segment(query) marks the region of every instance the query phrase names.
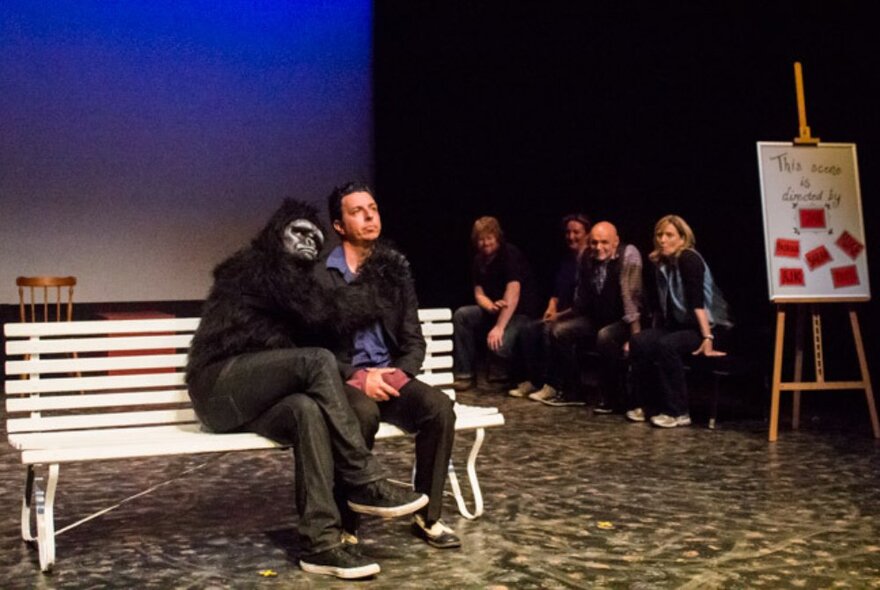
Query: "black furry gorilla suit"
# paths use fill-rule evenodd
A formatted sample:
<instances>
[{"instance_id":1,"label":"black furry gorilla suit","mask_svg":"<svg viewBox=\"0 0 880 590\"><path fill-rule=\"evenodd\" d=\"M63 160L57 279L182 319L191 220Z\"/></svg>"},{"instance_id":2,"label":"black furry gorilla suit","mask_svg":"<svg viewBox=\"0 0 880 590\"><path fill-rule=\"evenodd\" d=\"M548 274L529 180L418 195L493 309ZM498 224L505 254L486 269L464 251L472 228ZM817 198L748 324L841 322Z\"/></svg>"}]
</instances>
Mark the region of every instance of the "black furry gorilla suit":
<instances>
[{"instance_id":1,"label":"black furry gorilla suit","mask_svg":"<svg viewBox=\"0 0 880 590\"><path fill-rule=\"evenodd\" d=\"M203 309L202 319L190 349L186 378L196 414L206 427L215 432L252 431L281 442L292 444L295 458L295 492L300 534L306 554L323 552L340 544L340 515L333 497L334 479L351 488L383 478L382 471L365 444L357 420L345 397L335 356L323 348L297 346L338 329L351 330L364 320L376 320L369 308L358 301L362 291L335 292L317 285L312 273L313 262L298 258L285 251L282 233L292 220L305 219L321 228L316 210L308 204L287 199L252 243L216 267L213 286Z\"/></svg>"}]
</instances>

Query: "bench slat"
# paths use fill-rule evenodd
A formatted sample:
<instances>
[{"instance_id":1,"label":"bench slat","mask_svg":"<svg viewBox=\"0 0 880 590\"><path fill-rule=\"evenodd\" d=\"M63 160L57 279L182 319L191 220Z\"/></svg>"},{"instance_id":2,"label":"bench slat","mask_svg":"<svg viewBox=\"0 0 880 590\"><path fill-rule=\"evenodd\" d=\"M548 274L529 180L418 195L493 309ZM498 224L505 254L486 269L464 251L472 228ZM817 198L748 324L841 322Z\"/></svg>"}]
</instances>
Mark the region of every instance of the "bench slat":
<instances>
[{"instance_id":1,"label":"bench slat","mask_svg":"<svg viewBox=\"0 0 880 590\"><path fill-rule=\"evenodd\" d=\"M191 334L179 335L139 336L128 337L124 336L112 337L50 339L8 340L6 344L7 355L58 354L77 352L96 352L138 350L153 350L184 349L188 348L192 339Z\"/></svg>"},{"instance_id":2,"label":"bench slat","mask_svg":"<svg viewBox=\"0 0 880 590\"><path fill-rule=\"evenodd\" d=\"M193 409L173 409L152 411L78 415L22 418L8 418L7 423L7 429L8 433L24 432L113 427L129 425L168 424L180 422L195 422L196 418Z\"/></svg>"},{"instance_id":3,"label":"bench slat","mask_svg":"<svg viewBox=\"0 0 880 590\"><path fill-rule=\"evenodd\" d=\"M453 349L453 342L450 340L431 340L430 338L426 340L426 352L430 355L442 353L451 353Z\"/></svg>"},{"instance_id":4,"label":"bench slat","mask_svg":"<svg viewBox=\"0 0 880 590\"><path fill-rule=\"evenodd\" d=\"M149 355L134 355L103 357L90 357L51 359L35 359L6 362L6 375L86 372L133 369L168 368L176 368L186 366L187 354L151 354Z\"/></svg>"},{"instance_id":5,"label":"bench slat","mask_svg":"<svg viewBox=\"0 0 880 590\"><path fill-rule=\"evenodd\" d=\"M187 390L164 390L162 391L150 391L135 393L118 393L42 396L29 396L22 398L7 398L6 403L7 412L37 412L57 410L141 406L180 404L190 405L190 399Z\"/></svg>"},{"instance_id":6,"label":"bench slat","mask_svg":"<svg viewBox=\"0 0 880 590\"><path fill-rule=\"evenodd\" d=\"M429 356L431 357L426 357L422 365L422 371L433 371L437 369L445 369L452 368L453 364L453 360L451 356Z\"/></svg>"},{"instance_id":7,"label":"bench slat","mask_svg":"<svg viewBox=\"0 0 880 590\"><path fill-rule=\"evenodd\" d=\"M440 336L451 336L453 333L453 325L450 323L435 324L430 323L421 325L424 338Z\"/></svg>"},{"instance_id":8,"label":"bench slat","mask_svg":"<svg viewBox=\"0 0 880 590\"><path fill-rule=\"evenodd\" d=\"M117 444L121 441L140 442L153 440L158 437L167 440L179 435L186 435L203 430L200 424L196 422L175 424L144 426L138 426L92 430L55 431L51 432L29 432L9 434L9 443L18 450L33 449L58 448L92 446Z\"/></svg>"},{"instance_id":9,"label":"bench slat","mask_svg":"<svg viewBox=\"0 0 880 590\"><path fill-rule=\"evenodd\" d=\"M418 315L420 322L429 322L450 321L452 318L452 313L450 308L422 308L418 310Z\"/></svg>"},{"instance_id":10,"label":"bench slat","mask_svg":"<svg viewBox=\"0 0 880 590\"><path fill-rule=\"evenodd\" d=\"M80 461L136 457L281 448L286 446L253 433L233 433L220 435L196 430L197 425L190 425L187 430L151 429L141 429L142 438L119 441L104 440L80 441L90 443L85 446L74 446L47 448L30 447L22 450L22 462L26 464L36 463ZM493 414L467 414L457 417L455 430L466 430L504 425L504 416L497 412ZM376 439L390 438L409 434L390 424L381 423ZM40 440L35 435L30 442Z\"/></svg>"},{"instance_id":11,"label":"bench slat","mask_svg":"<svg viewBox=\"0 0 880 590\"><path fill-rule=\"evenodd\" d=\"M147 387L177 387L184 384L185 374L181 372L175 373L159 373L128 375L121 375L90 377L69 377L45 379L27 379L6 381L6 394L40 393L74 391L92 391L118 389L125 389L136 390Z\"/></svg>"},{"instance_id":12,"label":"bench slat","mask_svg":"<svg viewBox=\"0 0 880 590\"><path fill-rule=\"evenodd\" d=\"M114 334L160 332L195 332L201 318L191 318L116 320L78 321L70 322L7 323L4 327L4 332L7 338L14 337L36 337L49 335L58 336L71 336L93 334Z\"/></svg>"},{"instance_id":13,"label":"bench slat","mask_svg":"<svg viewBox=\"0 0 880 590\"><path fill-rule=\"evenodd\" d=\"M446 372L440 373L424 373L419 375L418 379L430 385L437 386L442 386L451 384L454 381L452 373Z\"/></svg>"}]
</instances>

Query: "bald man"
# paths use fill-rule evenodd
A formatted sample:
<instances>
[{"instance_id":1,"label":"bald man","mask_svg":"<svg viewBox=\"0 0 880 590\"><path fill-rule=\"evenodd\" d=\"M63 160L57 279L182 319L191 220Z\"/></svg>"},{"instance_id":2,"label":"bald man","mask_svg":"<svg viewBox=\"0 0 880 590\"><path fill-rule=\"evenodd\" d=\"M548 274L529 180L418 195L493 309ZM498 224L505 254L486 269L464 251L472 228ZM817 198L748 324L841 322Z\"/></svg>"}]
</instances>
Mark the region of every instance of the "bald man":
<instances>
[{"instance_id":1,"label":"bald man","mask_svg":"<svg viewBox=\"0 0 880 590\"><path fill-rule=\"evenodd\" d=\"M554 354L565 355L576 349L596 350L602 359L599 365L599 395L594 411L598 413L610 413L614 406L623 406L619 389L619 359L627 355L629 338L640 331L640 313L642 302L642 258L636 247L620 241L616 227L605 220L594 224L590 232L588 255L582 257L574 303L568 314L589 327L576 333L577 342L557 340L553 346ZM577 367L576 358L569 358L563 366ZM574 381L578 377L573 374L567 379Z\"/></svg>"}]
</instances>

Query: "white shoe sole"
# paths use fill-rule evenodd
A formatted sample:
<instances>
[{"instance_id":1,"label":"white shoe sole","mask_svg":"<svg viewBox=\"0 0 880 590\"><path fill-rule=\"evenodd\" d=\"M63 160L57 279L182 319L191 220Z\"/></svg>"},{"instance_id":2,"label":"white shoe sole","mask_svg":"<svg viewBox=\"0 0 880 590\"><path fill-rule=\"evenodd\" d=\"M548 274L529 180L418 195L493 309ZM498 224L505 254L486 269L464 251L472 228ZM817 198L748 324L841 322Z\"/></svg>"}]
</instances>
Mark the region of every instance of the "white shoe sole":
<instances>
[{"instance_id":1,"label":"white shoe sole","mask_svg":"<svg viewBox=\"0 0 880 590\"><path fill-rule=\"evenodd\" d=\"M394 518L411 514L428 504L429 500L428 495L422 494L415 500L407 504L390 507L381 507L370 505L365 505L356 503L350 500L347 501L348 507L356 513L381 517L386 518Z\"/></svg>"},{"instance_id":2,"label":"white shoe sole","mask_svg":"<svg viewBox=\"0 0 880 590\"><path fill-rule=\"evenodd\" d=\"M374 563L354 568L345 568L327 565L311 564L303 560L299 560L299 565L303 571L315 574L329 575L344 579L357 579L372 576L379 574L381 570L379 564Z\"/></svg>"}]
</instances>

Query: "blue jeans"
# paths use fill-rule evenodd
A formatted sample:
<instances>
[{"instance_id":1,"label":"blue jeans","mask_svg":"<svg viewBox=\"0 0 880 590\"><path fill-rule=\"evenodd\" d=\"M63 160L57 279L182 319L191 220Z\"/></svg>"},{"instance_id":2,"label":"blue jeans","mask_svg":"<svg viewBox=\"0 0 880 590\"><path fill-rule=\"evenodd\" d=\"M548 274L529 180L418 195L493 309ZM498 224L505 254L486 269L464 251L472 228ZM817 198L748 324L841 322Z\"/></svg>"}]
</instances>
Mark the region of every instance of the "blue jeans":
<instances>
[{"instance_id":1,"label":"blue jeans","mask_svg":"<svg viewBox=\"0 0 880 590\"><path fill-rule=\"evenodd\" d=\"M453 371L456 378L471 378L475 375L474 368L478 347L486 345L486 338L489 332L495 324L497 316L489 313L476 305L469 305L458 308L453 314L454 338L453 358L454 362ZM527 316L520 314L514 314L505 329L501 346L496 353L502 359L509 360L514 357L519 333L532 321Z\"/></svg>"},{"instance_id":2,"label":"blue jeans","mask_svg":"<svg viewBox=\"0 0 880 590\"><path fill-rule=\"evenodd\" d=\"M298 528L306 553L316 553L340 545L341 518L333 496L334 481L353 487L381 479L384 473L364 441L358 421L346 399L335 358L329 351L319 348L269 350L241 355L205 368L189 384L195 412L206 427L215 432L252 431L282 443L292 444L295 463L295 501L300 518Z\"/></svg>"}]
</instances>

